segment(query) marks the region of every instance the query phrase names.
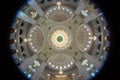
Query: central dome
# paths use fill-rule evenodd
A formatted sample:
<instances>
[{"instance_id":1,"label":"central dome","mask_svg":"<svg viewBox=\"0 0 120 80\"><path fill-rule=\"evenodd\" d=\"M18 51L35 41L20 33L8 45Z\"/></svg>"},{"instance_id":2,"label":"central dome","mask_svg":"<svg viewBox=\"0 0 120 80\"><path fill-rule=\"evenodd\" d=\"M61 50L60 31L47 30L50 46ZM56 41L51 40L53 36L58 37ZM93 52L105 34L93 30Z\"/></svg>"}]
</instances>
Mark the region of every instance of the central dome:
<instances>
[{"instance_id":1,"label":"central dome","mask_svg":"<svg viewBox=\"0 0 120 80\"><path fill-rule=\"evenodd\" d=\"M64 50L68 48L68 46L69 48L72 42L72 38L73 34L69 28L67 27L69 26L61 25L55 25L57 26L53 26L52 28L48 33L48 37L47 38L48 42L53 49L61 51L62 50Z\"/></svg>"},{"instance_id":2,"label":"central dome","mask_svg":"<svg viewBox=\"0 0 120 80\"><path fill-rule=\"evenodd\" d=\"M58 48L65 48L68 44L70 40L70 38L67 33L63 30L58 30L54 32L53 33L51 36L51 40L54 46Z\"/></svg>"}]
</instances>

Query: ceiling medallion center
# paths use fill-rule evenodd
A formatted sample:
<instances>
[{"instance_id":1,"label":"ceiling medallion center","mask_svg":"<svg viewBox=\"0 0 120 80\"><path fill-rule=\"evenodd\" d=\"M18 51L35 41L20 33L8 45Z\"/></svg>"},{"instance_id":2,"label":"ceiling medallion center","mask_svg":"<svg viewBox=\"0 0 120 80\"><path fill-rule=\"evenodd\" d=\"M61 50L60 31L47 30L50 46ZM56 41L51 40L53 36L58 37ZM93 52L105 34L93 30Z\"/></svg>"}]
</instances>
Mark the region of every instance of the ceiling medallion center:
<instances>
[{"instance_id":1,"label":"ceiling medallion center","mask_svg":"<svg viewBox=\"0 0 120 80\"><path fill-rule=\"evenodd\" d=\"M62 42L63 41L63 37L62 36L58 36L57 39L58 42Z\"/></svg>"}]
</instances>

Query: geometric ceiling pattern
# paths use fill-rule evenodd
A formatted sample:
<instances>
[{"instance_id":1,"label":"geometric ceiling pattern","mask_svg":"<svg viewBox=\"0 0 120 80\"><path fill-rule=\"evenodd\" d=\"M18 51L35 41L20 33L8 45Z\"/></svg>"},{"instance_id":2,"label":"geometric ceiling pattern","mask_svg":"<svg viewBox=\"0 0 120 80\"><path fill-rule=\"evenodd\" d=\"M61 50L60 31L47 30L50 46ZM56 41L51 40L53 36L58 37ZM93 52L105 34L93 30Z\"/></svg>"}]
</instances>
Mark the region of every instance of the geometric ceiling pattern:
<instances>
[{"instance_id":1,"label":"geometric ceiling pattern","mask_svg":"<svg viewBox=\"0 0 120 80\"><path fill-rule=\"evenodd\" d=\"M107 22L104 16L104 15L103 11L102 13L99 8L95 8L95 5L89 0L36 0L29 0L19 9L17 14L14 20L13 24L11 28L10 41L10 48L13 54L12 55L13 58L18 67L22 72L25 76L31 80L88 80L91 78L96 76L107 58L108 53L110 45L110 33L108 29Z\"/></svg>"}]
</instances>

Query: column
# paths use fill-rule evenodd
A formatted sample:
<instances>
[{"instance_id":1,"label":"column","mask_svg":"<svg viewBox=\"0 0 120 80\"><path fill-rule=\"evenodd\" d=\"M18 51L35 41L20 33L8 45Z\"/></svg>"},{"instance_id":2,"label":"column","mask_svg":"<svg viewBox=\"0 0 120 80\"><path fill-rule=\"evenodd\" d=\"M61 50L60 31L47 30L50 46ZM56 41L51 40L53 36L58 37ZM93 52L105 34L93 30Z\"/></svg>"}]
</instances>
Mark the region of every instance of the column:
<instances>
[{"instance_id":1,"label":"column","mask_svg":"<svg viewBox=\"0 0 120 80\"><path fill-rule=\"evenodd\" d=\"M87 23L95 19L103 14L104 13L97 14L99 15L95 14L92 10L84 20L85 23Z\"/></svg>"},{"instance_id":2,"label":"column","mask_svg":"<svg viewBox=\"0 0 120 80\"><path fill-rule=\"evenodd\" d=\"M31 66L35 59L36 60L38 57L38 55L34 54L36 55L34 55L31 57L26 59L19 67L21 70L25 71L26 67L27 68L30 64Z\"/></svg>"},{"instance_id":3,"label":"column","mask_svg":"<svg viewBox=\"0 0 120 80\"><path fill-rule=\"evenodd\" d=\"M44 15L44 12L43 11L40 7L35 0L29 0L28 3L35 11L36 9L36 11L40 16Z\"/></svg>"},{"instance_id":4,"label":"column","mask_svg":"<svg viewBox=\"0 0 120 80\"><path fill-rule=\"evenodd\" d=\"M82 10L86 7L85 3L81 1L81 2L78 3L78 7L76 8L75 13L77 15L79 15L81 11Z\"/></svg>"},{"instance_id":5,"label":"column","mask_svg":"<svg viewBox=\"0 0 120 80\"><path fill-rule=\"evenodd\" d=\"M31 23L33 25L35 25L36 21L29 17L28 15L21 11L19 11L19 14L18 12L17 17L21 19L26 22Z\"/></svg>"},{"instance_id":6,"label":"column","mask_svg":"<svg viewBox=\"0 0 120 80\"><path fill-rule=\"evenodd\" d=\"M39 80L39 79L43 72L47 64L46 63L42 63L39 68L38 68L36 73L32 76L32 80Z\"/></svg>"},{"instance_id":7,"label":"column","mask_svg":"<svg viewBox=\"0 0 120 80\"><path fill-rule=\"evenodd\" d=\"M78 69L80 75L81 74L83 76L84 80L87 80L90 76L91 75L87 72L85 67L81 65L79 61L78 60L75 64Z\"/></svg>"},{"instance_id":8,"label":"column","mask_svg":"<svg viewBox=\"0 0 120 80\"><path fill-rule=\"evenodd\" d=\"M87 53L85 53L84 56L90 63L95 65L96 67L100 65L100 60L99 62L96 58L95 60L94 57L93 57Z\"/></svg>"}]
</instances>

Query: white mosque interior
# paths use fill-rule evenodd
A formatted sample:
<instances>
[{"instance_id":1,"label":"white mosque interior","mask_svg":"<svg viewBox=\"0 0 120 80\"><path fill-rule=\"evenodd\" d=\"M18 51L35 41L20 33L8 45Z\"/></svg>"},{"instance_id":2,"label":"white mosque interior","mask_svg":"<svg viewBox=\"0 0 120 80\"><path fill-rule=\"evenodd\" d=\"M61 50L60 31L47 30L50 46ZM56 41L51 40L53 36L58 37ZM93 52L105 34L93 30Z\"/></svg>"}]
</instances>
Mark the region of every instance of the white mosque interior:
<instances>
[{"instance_id":1,"label":"white mosque interior","mask_svg":"<svg viewBox=\"0 0 120 80\"><path fill-rule=\"evenodd\" d=\"M91 78L96 76L99 72L104 63L107 58L108 53L110 45L110 32L107 28L107 24L108 25L103 12L101 12L99 8L95 8L95 4L94 4L89 0L28 0L20 9L17 14L11 28L10 41L10 48L12 52L12 56L14 60L18 67L28 79L33 80L88 80Z\"/></svg>"}]
</instances>

